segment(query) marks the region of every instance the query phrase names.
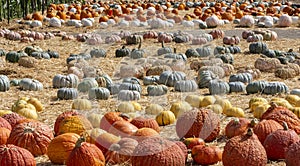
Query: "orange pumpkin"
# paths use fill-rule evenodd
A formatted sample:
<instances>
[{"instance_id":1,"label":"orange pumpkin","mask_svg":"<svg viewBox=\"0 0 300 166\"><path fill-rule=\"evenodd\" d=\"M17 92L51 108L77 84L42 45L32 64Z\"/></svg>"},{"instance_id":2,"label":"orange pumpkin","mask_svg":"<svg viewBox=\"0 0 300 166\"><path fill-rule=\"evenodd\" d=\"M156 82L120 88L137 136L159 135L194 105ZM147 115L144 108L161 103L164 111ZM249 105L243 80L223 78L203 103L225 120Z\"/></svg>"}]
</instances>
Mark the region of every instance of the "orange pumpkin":
<instances>
[{"instance_id":1,"label":"orange pumpkin","mask_svg":"<svg viewBox=\"0 0 300 166\"><path fill-rule=\"evenodd\" d=\"M107 131L109 130L113 123L115 123L115 122L120 120L131 121L131 119L125 114L118 112L109 112L105 113L100 122L100 128Z\"/></svg>"},{"instance_id":2,"label":"orange pumpkin","mask_svg":"<svg viewBox=\"0 0 300 166\"><path fill-rule=\"evenodd\" d=\"M12 131L8 129L3 127L0 127L0 145L2 145L6 144L8 139L11 132Z\"/></svg>"},{"instance_id":3,"label":"orange pumpkin","mask_svg":"<svg viewBox=\"0 0 300 166\"><path fill-rule=\"evenodd\" d=\"M43 21L43 15L42 15L38 12L34 12L36 13L33 13L32 17L34 20Z\"/></svg>"},{"instance_id":4,"label":"orange pumpkin","mask_svg":"<svg viewBox=\"0 0 300 166\"><path fill-rule=\"evenodd\" d=\"M205 165L211 165L216 163L222 160L222 151L219 147L215 146L208 146L202 145L198 145L193 147L191 152L193 160L198 164Z\"/></svg>"},{"instance_id":5,"label":"orange pumpkin","mask_svg":"<svg viewBox=\"0 0 300 166\"><path fill-rule=\"evenodd\" d=\"M225 12L221 14L221 18L226 20L233 21L234 17L233 17L232 13L228 12Z\"/></svg>"},{"instance_id":6,"label":"orange pumpkin","mask_svg":"<svg viewBox=\"0 0 300 166\"><path fill-rule=\"evenodd\" d=\"M86 131L91 129L93 128L92 125L88 119L84 116L78 115L74 115L76 116L70 116L65 118L60 122L58 130L58 135L71 132L71 133L75 133L79 135Z\"/></svg>"},{"instance_id":7,"label":"orange pumpkin","mask_svg":"<svg viewBox=\"0 0 300 166\"><path fill-rule=\"evenodd\" d=\"M58 13L57 11L57 15L60 19L65 20L67 19L67 16L65 12L63 12L59 11Z\"/></svg>"},{"instance_id":8,"label":"orange pumpkin","mask_svg":"<svg viewBox=\"0 0 300 166\"><path fill-rule=\"evenodd\" d=\"M124 137L133 135L138 129L138 128L129 122L128 121L120 120L115 122L114 122L112 126L109 128L108 132L114 134L114 135Z\"/></svg>"},{"instance_id":9,"label":"orange pumpkin","mask_svg":"<svg viewBox=\"0 0 300 166\"><path fill-rule=\"evenodd\" d=\"M101 16L99 19L99 23L104 22L106 22L110 19L106 16Z\"/></svg>"},{"instance_id":10,"label":"orange pumpkin","mask_svg":"<svg viewBox=\"0 0 300 166\"><path fill-rule=\"evenodd\" d=\"M108 151L109 147L114 143L117 143L121 138L114 135L110 133L106 133L108 132L101 134L96 138L95 146L96 145L103 153L104 154Z\"/></svg>"},{"instance_id":11,"label":"orange pumpkin","mask_svg":"<svg viewBox=\"0 0 300 166\"><path fill-rule=\"evenodd\" d=\"M11 144L6 144L8 145L0 145L0 157L1 165L10 166L20 165L21 166L35 166L36 164L35 158L34 157L29 151L25 149Z\"/></svg>"},{"instance_id":12,"label":"orange pumpkin","mask_svg":"<svg viewBox=\"0 0 300 166\"><path fill-rule=\"evenodd\" d=\"M67 111L60 114L56 119L54 126L54 131L55 135L58 135L60 123L67 117L73 116L76 115L82 115L78 112L73 110L71 111Z\"/></svg>"}]
</instances>

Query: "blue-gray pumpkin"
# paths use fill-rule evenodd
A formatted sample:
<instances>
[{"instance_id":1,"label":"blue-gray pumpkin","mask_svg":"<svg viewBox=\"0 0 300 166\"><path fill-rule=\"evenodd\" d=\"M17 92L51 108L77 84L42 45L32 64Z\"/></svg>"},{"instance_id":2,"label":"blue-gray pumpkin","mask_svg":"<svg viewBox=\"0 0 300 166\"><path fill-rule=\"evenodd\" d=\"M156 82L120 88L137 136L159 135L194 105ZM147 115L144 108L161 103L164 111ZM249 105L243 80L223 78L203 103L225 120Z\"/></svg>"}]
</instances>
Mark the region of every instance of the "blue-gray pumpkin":
<instances>
[{"instance_id":1,"label":"blue-gray pumpkin","mask_svg":"<svg viewBox=\"0 0 300 166\"><path fill-rule=\"evenodd\" d=\"M143 78L143 83L145 86L150 85L152 85L159 82L159 76L147 76Z\"/></svg>"},{"instance_id":2,"label":"blue-gray pumpkin","mask_svg":"<svg viewBox=\"0 0 300 166\"><path fill-rule=\"evenodd\" d=\"M199 54L195 49L191 48L189 49L187 49L185 53L185 55L188 57L186 58L195 57L199 57Z\"/></svg>"},{"instance_id":3,"label":"blue-gray pumpkin","mask_svg":"<svg viewBox=\"0 0 300 166\"><path fill-rule=\"evenodd\" d=\"M290 92L291 95L295 95L300 96L300 89L292 89Z\"/></svg>"},{"instance_id":4,"label":"blue-gray pumpkin","mask_svg":"<svg viewBox=\"0 0 300 166\"><path fill-rule=\"evenodd\" d=\"M172 53L173 51L173 49L169 47L165 47L164 45L164 41L162 41L161 44L162 44L162 48L159 48L157 51L158 56L163 55L168 53Z\"/></svg>"},{"instance_id":5,"label":"blue-gray pumpkin","mask_svg":"<svg viewBox=\"0 0 300 166\"><path fill-rule=\"evenodd\" d=\"M52 51L48 50L47 53L49 54L50 58L59 58L60 56L58 52L54 51Z\"/></svg>"},{"instance_id":6,"label":"blue-gray pumpkin","mask_svg":"<svg viewBox=\"0 0 300 166\"><path fill-rule=\"evenodd\" d=\"M24 78L20 81L19 85L22 90L37 91L39 91L43 89L43 84L37 80L32 79L28 78Z\"/></svg>"},{"instance_id":7,"label":"blue-gray pumpkin","mask_svg":"<svg viewBox=\"0 0 300 166\"><path fill-rule=\"evenodd\" d=\"M254 81L248 84L246 87L247 94L252 94L262 92L264 89L268 84L268 82L266 81L260 80L258 81Z\"/></svg>"},{"instance_id":8,"label":"blue-gray pumpkin","mask_svg":"<svg viewBox=\"0 0 300 166\"><path fill-rule=\"evenodd\" d=\"M242 82L236 81L238 82L230 82L228 83L230 88L230 93L233 92L245 92L246 90L246 85Z\"/></svg>"},{"instance_id":9,"label":"blue-gray pumpkin","mask_svg":"<svg viewBox=\"0 0 300 166\"><path fill-rule=\"evenodd\" d=\"M217 79L215 80L210 81L208 88L211 95L219 95L226 94L230 92L230 88L227 82L220 80Z\"/></svg>"},{"instance_id":10,"label":"blue-gray pumpkin","mask_svg":"<svg viewBox=\"0 0 300 166\"><path fill-rule=\"evenodd\" d=\"M267 44L262 42L253 42L255 43L251 43L249 46L249 49L250 53L259 54L265 52L268 48Z\"/></svg>"},{"instance_id":11,"label":"blue-gray pumpkin","mask_svg":"<svg viewBox=\"0 0 300 166\"><path fill-rule=\"evenodd\" d=\"M234 74L229 77L229 82L233 82L240 81L238 82L248 83L252 82L253 79L252 74L248 73L237 73L239 74Z\"/></svg>"},{"instance_id":12,"label":"blue-gray pumpkin","mask_svg":"<svg viewBox=\"0 0 300 166\"><path fill-rule=\"evenodd\" d=\"M103 49L100 48L96 49L92 49L90 52L91 57L94 58L106 57L106 51Z\"/></svg>"},{"instance_id":13,"label":"blue-gray pumpkin","mask_svg":"<svg viewBox=\"0 0 300 166\"><path fill-rule=\"evenodd\" d=\"M219 58L224 62L222 63L226 63L233 64L234 60L234 56L230 53L226 53L222 54L219 54L215 55L215 58Z\"/></svg>"},{"instance_id":14,"label":"blue-gray pumpkin","mask_svg":"<svg viewBox=\"0 0 300 166\"><path fill-rule=\"evenodd\" d=\"M149 85L148 87L147 85L147 90L148 96L159 96L167 94L168 90L168 87L164 85Z\"/></svg>"},{"instance_id":15,"label":"blue-gray pumpkin","mask_svg":"<svg viewBox=\"0 0 300 166\"><path fill-rule=\"evenodd\" d=\"M69 74L65 76L65 75L58 74L56 75L55 75L52 81L53 87L54 88L60 88L64 87L73 88L77 88L77 87L79 83L79 79L77 75L73 74Z\"/></svg>"},{"instance_id":16,"label":"blue-gray pumpkin","mask_svg":"<svg viewBox=\"0 0 300 166\"><path fill-rule=\"evenodd\" d=\"M120 84L118 83L114 83L116 84L112 84L108 86L108 88L110 92L111 95L115 95L119 93L120 89L119 90Z\"/></svg>"},{"instance_id":17,"label":"blue-gray pumpkin","mask_svg":"<svg viewBox=\"0 0 300 166\"><path fill-rule=\"evenodd\" d=\"M178 81L176 82L174 87L175 91L184 92L195 92L198 88L198 86L195 80L180 80L182 81Z\"/></svg>"},{"instance_id":18,"label":"blue-gray pumpkin","mask_svg":"<svg viewBox=\"0 0 300 166\"><path fill-rule=\"evenodd\" d=\"M69 100L76 99L78 97L78 93L77 89L73 88L60 88L59 90L58 88L57 94L57 98L63 100Z\"/></svg>"},{"instance_id":19,"label":"blue-gray pumpkin","mask_svg":"<svg viewBox=\"0 0 300 166\"><path fill-rule=\"evenodd\" d=\"M4 49L0 49L0 57L5 56L6 55L6 51Z\"/></svg>"},{"instance_id":20,"label":"blue-gray pumpkin","mask_svg":"<svg viewBox=\"0 0 300 166\"><path fill-rule=\"evenodd\" d=\"M5 57L5 60L12 63L17 63L19 60L21 56L28 56L25 52L21 52L11 51L7 53Z\"/></svg>"},{"instance_id":21,"label":"blue-gray pumpkin","mask_svg":"<svg viewBox=\"0 0 300 166\"><path fill-rule=\"evenodd\" d=\"M179 60L187 61L187 56L185 54L181 53L177 54L176 52L176 48L174 48L174 53L170 53L164 54L164 58L167 58Z\"/></svg>"},{"instance_id":22,"label":"blue-gray pumpkin","mask_svg":"<svg viewBox=\"0 0 300 166\"><path fill-rule=\"evenodd\" d=\"M5 75L0 75L0 91L3 92L8 91L10 88L10 83L9 78Z\"/></svg>"},{"instance_id":23,"label":"blue-gray pumpkin","mask_svg":"<svg viewBox=\"0 0 300 166\"><path fill-rule=\"evenodd\" d=\"M185 80L186 78L186 74L182 72L178 71L163 71L165 72L161 73L159 80L159 83L162 84L172 87L175 85L176 81Z\"/></svg>"},{"instance_id":24,"label":"blue-gray pumpkin","mask_svg":"<svg viewBox=\"0 0 300 166\"><path fill-rule=\"evenodd\" d=\"M208 88L208 87L210 83L210 81L214 80L218 78L218 76L211 71L209 70L205 70L198 72L197 80L198 86L200 88Z\"/></svg>"},{"instance_id":25,"label":"blue-gray pumpkin","mask_svg":"<svg viewBox=\"0 0 300 166\"><path fill-rule=\"evenodd\" d=\"M213 54L213 50L208 46L204 47L196 48L197 53L198 51L199 57L207 57Z\"/></svg>"},{"instance_id":26,"label":"blue-gray pumpkin","mask_svg":"<svg viewBox=\"0 0 300 166\"><path fill-rule=\"evenodd\" d=\"M93 88L98 87L98 84L95 78L84 78L82 82L79 83L77 89L79 90L77 91L84 92L88 92L89 90L89 89Z\"/></svg>"},{"instance_id":27,"label":"blue-gray pumpkin","mask_svg":"<svg viewBox=\"0 0 300 166\"><path fill-rule=\"evenodd\" d=\"M31 56L37 59L50 59L50 54L49 56L48 52L32 52L30 56Z\"/></svg>"},{"instance_id":28,"label":"blue-gray pumpkin","mask_svg":"<svg viewBox=\"0 0 300 166\"><path fill-rule=\"evenodd\" d=\"M113 85L113 82L109 75L105 74L103 74L99 76L95 76L97 77L95 78L97 82L99 87L104 87L108 88L112 83Z\"/></svg>"},{"instance_id":29,"label":"blue-gray pumpkin","mask_svg":"<svg viewBox=\"0 0 300 166\"><path fill-rule=\"evenodd\" d=\"M34 52L43 52L43 51L40 47L35 45L36 46L29 46L25 47L24 52L30 56L32 56L30 55Z\"/></svg>"},{"instance_id":30,"label":"blue-gray pumpkin","mask_svg":"<svg viewBox=\"0 0 300 166\"><path fill-rule=\"evenodd\" d=\"M289 89L287 85L285 83L281 82L269 82L265 88L263 89L263 93L266 94L271 95L284 93L288 93Z\"/></svg>"},{"instance_id":31,"label":"blue-gray pumpkin","mask_svg":"<svg viewBox=\"0 0 300 166\"><path fill-rule=\"evenodd\" d=\"M135 59L143 58L145 53L145 51L141 49L141 43L140 41L138 48L139 49L133 49L130 54L130 58Z\"/></svg>"},{"instance_id":32,"label":"blue-gray pumpkin","mask_svg":"<svg viewBox=\"0 0 300 166\"><path fill-rule=\"evenodd\" d=\"M120 90L118 94L118 100L124 101L139 100L140 98L140 93L138 91L124 90Z\"/></svg>"},{"instance_id":33,"label":"blue-gray pumpkin","mask_svg":"<svg viewBox=\"0 0 300 166\"><path fill-rule=\"evenodd\" d=\"M124 46L123 44L122 48L118 49L115 51L115 55L117 58L120 57L124 57L129 56L131 52L129 48L126 48L125 44Z\"/></svg>"},{"instance_id":34,"label":"blue-gray pumpkin","mask_svg":"<svg viewBox=\"0 0 300 166\"><path fill-rule=\"evenodd\" d=\"M91 99L95 99L106 100L108 99L110 95L110 91L106 88L102 87L96 87L89 89L88 94L88 98Z\"/></svg>"},{"instance_id":35,"label":"blue-gray pumpkin","mask_svg":"<svg viewBox=\"0 0 300 166\"><path fill-rule=\"evenodd\" d=\"M134 77L127 77L123 79L122 82L125 83L130 83L137 84L141 85L141 84L138 78Z\"/></svg>"},{"instance_id":36,"label":"blue-gray pumpkin","mask_svg":"<svg viewBox=\"0 0 300 166\"><path fill-rule=\"evenodd\" d=\"M140 85L138 84L132 83L124 82L120 84L119 90L130 90L139 91L137 92L141 93L142 89Z\"/></svg>"}]
</instances>

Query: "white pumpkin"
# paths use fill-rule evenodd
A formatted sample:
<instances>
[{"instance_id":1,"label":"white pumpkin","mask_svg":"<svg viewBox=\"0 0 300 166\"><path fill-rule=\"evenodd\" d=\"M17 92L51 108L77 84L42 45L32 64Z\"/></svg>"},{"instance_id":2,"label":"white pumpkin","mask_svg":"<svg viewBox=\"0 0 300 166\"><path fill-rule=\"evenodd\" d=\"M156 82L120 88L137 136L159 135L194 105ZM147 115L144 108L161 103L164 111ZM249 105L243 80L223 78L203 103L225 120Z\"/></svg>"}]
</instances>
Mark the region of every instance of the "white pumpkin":
<instances>
[{"instance_id":1,"label":"white pumpkin","mask_svg":"<svg viewBox=\"0 0 300 166\"><path fill-rule=\"evenodd\" d=\"M291 16L287 15L288 14L284 14L280 16L278 22L278 26L283 27L288 27L292 25L292 20Z\"/></svg>"},{"instance_id":2,"label":"white pumpkin","mask_svg":"<svg viewBox=\"0 0 300 166\"><path fill-rule=\"evenodd\" d=\"M56 18L58 17L54 17L50 19L49 24L51 27L61 27L61 23L60 19Z\"/></svg>"},{"instance_id":3,"label":"white pumpkin","mask_svg":"<svg viewBox=\"0 0 300 166\"><path fill-rule=\"evenodd\" d=\"M42 26L42 22L37 20L35 20L31 22L30 26L33 27L41 27Z\"/></svg>"},{"instance_id":4,"label":"white pumpkin","mask_svg":"<svg viewBox=\"0 0 300 166\"><path fill-rule=\"evenodd\" d=\"M84 28L85 27L89 27L93 26L93 24L91 20L84 18L81 20L81 22Z\"/></svg>"},{"instance_id":5,"label":"white pumpkin","mask_svg":"<svg viewBox=\"0 0 300 166\"><path fill-rule=\"evenodd\" d=\"M240 20L240 26L246 27L250 27L254 26L255 22L254 17L250 15L247 15L243 16Z\"/></svg>"},{"instance_id":6,"label":"white pumpkin","mask_svg":"<svg viewBox=\"0 0 300 166\"><path fill-rule=\"evenodd\" d=\"M205 21L208 27L216 27L220 24L220 20L219 19L216 15L211 15L213 16L208 17Z\"/></svg>"}]
</instances>

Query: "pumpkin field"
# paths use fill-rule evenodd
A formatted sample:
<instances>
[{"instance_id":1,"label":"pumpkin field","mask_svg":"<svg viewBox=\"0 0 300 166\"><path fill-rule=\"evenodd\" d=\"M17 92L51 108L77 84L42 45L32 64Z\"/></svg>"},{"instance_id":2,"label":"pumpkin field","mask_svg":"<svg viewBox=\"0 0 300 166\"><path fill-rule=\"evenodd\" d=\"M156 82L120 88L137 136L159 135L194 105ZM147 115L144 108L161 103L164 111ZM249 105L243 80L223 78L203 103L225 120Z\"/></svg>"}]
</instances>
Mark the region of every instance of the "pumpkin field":
<instances>
[{"instance_id":1,"label":"pumpkin field","mask_svg":"<svg viewBox=\"0 0 300 166\"><path fill-rule=\"evenodd\" d=\"M130 166L190 166L194 165L243 166L271 165L276 166L300 166L300 159L300 38L300 1L176 1L172 0L146 1L84 1L80 2L58 1L29 1L0 1L0 152L0 166L60 165L75 166L111 165Z\"/></svg>"}]
</instances>

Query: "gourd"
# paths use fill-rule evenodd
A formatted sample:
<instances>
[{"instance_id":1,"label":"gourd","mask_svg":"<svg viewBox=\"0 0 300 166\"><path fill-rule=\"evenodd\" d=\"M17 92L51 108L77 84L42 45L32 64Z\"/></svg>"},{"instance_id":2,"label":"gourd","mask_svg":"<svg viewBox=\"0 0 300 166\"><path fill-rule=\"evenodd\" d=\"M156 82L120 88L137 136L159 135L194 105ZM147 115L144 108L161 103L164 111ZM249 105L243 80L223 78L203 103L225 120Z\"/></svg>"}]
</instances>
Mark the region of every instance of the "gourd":
<instances>
[{"instance_id":1,"label":"gourd","mask_svg":"<svg viewBox=\"0 0 300 166\"><path fill-rule=\"evenodd\" d=\"M201 103L204 97L203 96L195 95L189 95L185 97L185 101L191 105L192 107L196 107L198 108L200 107L200 103Z\"/></svg>"},{"instance_id":2,"label":"gourd","mask_svg":"<svg viewBox=\"0 0 300 166\"><path fill-rule=\"evenodd\" d=\"M194 162L201 165L212 165L217 163L221 161L222 159L222 151L219 147L212 145L211 146L205 145L197 145L193 147L191 151L191 154Z\"/></svg>"},{"instance_id":3,"label":"gourd","mask_svg":"<svg viewBox=\"0 0 300 166\"><path fill-rule=\"evenodd\" d=\"M164 71L164 72L160 74L159 83L166 85L171 87L174 86L177 81L184 80L186 79L186 77L185 73L178 71Z\"/></svg>"},{"instance_id":4,"label":"gourd","mask_svg":"<svg viewBox=\"0 0 300 166\"><path fill-rule=\"evenodd\" d=\"M21 52L11 51L7 53L5 57L5 60L12 63L17 63L19 60L21 56L28 56L25 52Z\"/></svg>"},{"instance_id":5,"label":"gourd","mask_svg":"<svg viewBox=\"0 0 300 166\"><path fill-rule=\"evenodd\" d=\"M57 98L60 99L65 100L76 99L78 97L78 93L77 89L73 88L60 88L59 90L58 88L57 94Z\"/></svg>"},{"instance_id":6,"label":"gourd","mask_svg":"<svg viewBox=\"0 0 300 166\"><path fill-rule=\"evenodd\" d=\"M143 83L145 86L150 85L152 85L158 82L159 80L159 76L147 76L143 78Z\"/></svg>"},{"instance_id":7,"label":"gourd","mask_svg":"<svg viewBox=\"0 0 300 166\"><path fill-rule=\"evenodd\" d=\"M192 109L191 105L187 102L183 101L178 101L180 102L176 102L172 103L170 110L170 111L174 113L175 117L177 118L183 114L183 113ZM199 106L200 105L196 106L199 107Z\"/></svg>"},{"instance_id":8,"label":"gourd","mask_svg":"<svg viewBox=\"0 0 300 166\"><path fill-rule=\"evenodd\" d=\"M270 119L271 120L263 120L258 123L253 127L253 131L257 136L261 143L263 144L267 136L275 131L280 130L278 129L283 129L283 126L279 124L279 123L275 121Z\"/></svg>"},{"instance_id":9,"label":"gourd","mask_svg":"<svg viewBox=\"0 0 300 166\"><path fill-rule=\"evenodd\" d=\"M297 159L299 156L299 145L300 141L297 142L292 144L288 147L288 148L285 155L285 161L286 165L292 166L296 166L300 164L299 160Z\"/></svg>"},{"instance_id":10,"label":"gourd","mask_svg":"<svg viewBox=\"0 0 300 166\"><path fill-rule=\"evenodd\" d=\"M291 16L287 15L288 14L284 14L280 16L278 22L278 26L283 27L288 27L292 25L292 20Z\"/></svg>"},{"instance_id":11,"label":"gourd","mask_svg":"<svg viewBox=\"0 0 300 166\"><path fill-rule=\"evenodd\" d=\"M28 56L31 56L37 59L50 59L50 54L49 56L48 52L43 52L45 51L41 52L33 52Z\"/></svg>"},{"instance_id":12,"label":"gourd","mask_svg":"<svg viewBox=\"0 0 300 166\"><path fill-rule=\"evenodd\" d=\"M108 132L117 136L122 137L129 137L133 135L138 129L138 128L129 122L127 121L116 121L116 123L115 121L109 129Z\"/></svg>"},{"instance_id":13,"label":"gourd","mask_svg":"<svg viewBox=\"0 0 300 166\"><path fill-rule=\"evenodd\" d=\"M238 36L234 36L230 37L229 36L225 36L223 39L223 44L230 45L232 45L237 44L235 45L239 44L240 40Z\"/></svg>"},{"instance_id":14,"label":"gourd","mask_svg":"<svg viewBox=\"0 0 300 166\"><path fill-rule=\"evenodd\" d=\"M156 119L156 120L158 124L158 125L163 126L173 124L175 122L176 118L173 112L169 111L165 110L167 111L163 111L158 114L155 119Z\"/></svg>"},{"instance_id":15,"label":"gourd","mask_svg":"<svg viewBox=\"0 0 300 166\"><path fill-rule=\"evenodd\" d=\"M110 35L112 36L108 36L105 38L105 42L106 44L115 43L120 43L122 40L120 36L116 35Z\"/></svg>"},{"instance_id":16,"label":"gourd","mask_svg":"<svg viewBox=\"0 0 300 166\"><path fill-rule=\"evenodd\" d=\"M205 22L206 22L208 28L214 28L218 26L219 24L220 26L220 21L218 17L214 14L213 15L207 18L206 18Z\"/></svg>"},{"instance_id":17,"label":"gourd","mask_svg":"<svg viewBox=\"0 0 300 166\"><path fill-rule=\"evenodd\" d=\"M32 79L28 78L24 78L20 81L19 85L22 90L37 91L43 90L43 84L37 80Z\"/></svg>"},{"instance_id":18,"label":"gourd","mask_svg":"<svg viewBox=\"0 0 300 166\"><path fill-rule=\"evenodd\" d=\"M93 128L92 124L89 121L85 116L79 115L74 115L72 116L67 116L64 118L62 120L59 124L57 135L60 135L66 133L75 133L79 135L80 135L84 132Z\"/></svg>"},{"instance_id":19,"label":"gourd","mask_svg":"<svg viewBox=\"0 0 300 166\"><path fill-rule=\"evenodd\" d=\"M0 75L0 91L3 92L8 91L10 88L10 82L9 78L5 75Z\"/></svg>"},{"instance_id":20,"label":"gourd","mask_svg":"<svg viewBox=\"0 0 300 166\"><path fill-rule=\"evenodd\" d=\"M168 53L164 54L164 58L168 58L178 60L187 61L187 58L185 54L181 53L175 53L177 52L175 47L173 53Z\"/></svg>"},{"instance_id":21,"label":"gourd","mask_svg":"<svg viewBox=\"0 0 300 166\"><path fill-rule=\"evenodd\" d=\"M233 64L234 60L234 56L230 53L226 53L222 54L217 54L216 53L215 58L219 58L224 62L222 63L226 63Z\"/></svg>"},{"instance_id":22,"label":"gourd","mask_svg":"<svg viewBox=\"0 0 300 166\"><path fill-rule=\"evenodd\" d=\"M213 31L209 32L210 36L211 34L214 40L215 39L223 38L225 34L224 31L223 31L220 29L215 29L217 30L211 30Z\"/></svg>"},{"instance_id":23,"label":"gourd","mask_svg":"<svg viewBox=\"0 0 300 166\"><path fill-rule=\"evenodd\" d=\"M244 118L234 118L228 123L227 124L225 128L225 134L229 139L235 136L245 134L247 130L250 125L250 121L248 119Z\"/></svg>"},{"instance_id":24,"label":"gourd","mask_svg":"<svg viewBox=\"0 0 300 166\"><path fill-rule=\"evenodd\" d=\"M129 44L137 44L143 41L143 36L139 35L131 35L127 37L126 38L126 43Z\"/></svg>"},{"instance_id":25,"label":"gourd","mask_svg":"<svg viewBox=\"0 0 300 166\"><path fill-rule=\"evenodd\" d=\"M165 95L168 91L168 87L164 85L148 85L147 88L147 94L150 96L158 96Z\"/></svg>"},{"instance_id":26,"label":"gourd","mask_svg":"<svg viewBox=\"0 0 300 166\"><path fill-rule=\"evenodd\" d=\"M35 58L28 56L21 56L18 62L19 65L27 68L32 68L36 66L37 60Z\"/></svg>"},{"instance_id":27,"label":"gourd","mask_svg":"<svg viewBox=\"0 0 300 166\"><path fill-rule=\"evenodd\" d=\"M54 88L64 88L62 87L71 88L77 88L77 87L79 83L79 79L77 75L73 74L69 74L65 76L60 74L58 74L54 76L52 81L53 87Z\"/></svg>"},{"instance_id":28,"label":"gourd","mask_svg":"<svg viewBox=\"0 0 300 166\"><path fill-rule=\"evenodd\" d=\"M126 90L139 91L137 92L141 93L142 89L141 85L133 82L125 82L121 83L119 88L120 92L122 90Z\"/></svg>"},{"instance_id":29,"label":"gourd","mask_svg":"<svg viewBox=\"0 0 300 166\"><path fill-rule=\"evenodd\" d=\"M138 128L140 129L143 128L150 128L157 132L158 133L160 132L160 128L156 120L152 118L145 118L141 116L137 117L131 120L133 121L129 122L134 125ZM136 136L138 135L133 135Z\"/></svg>"},{"instance_id":30,"label":"gourd","mask_svg":"<svg viewBox=\"0 0 300 166\"><path fill-rule=\"evenodd\" d=\"M198 88L198 86L195 80L180 80L182 81L177 81L174 86L175 91L184 92L192 92L197 90Z\"/></svg>"},{"instance_id":31,"label":"gourd","mask_svg":"<svg viewBox=\"0 0 300 166\"><path fill-rule=\"evenodd\" d=\"M199 57L207 57L211 55L212 55L213 51L211 48L212 47L207 46L203 46L205 47L196 48L197 53L198 51Z\"/></svg>"},{"instance_id":32,"label":"gourd","mask_svg":"<svg viewBox=\"0 0 300 166\"><path fill-rule=\"evenodd\" d=\"M106 100L108 99L110 95L110 91L106 88L102 87L96 87L89 89L88 94L88 98L91 99L95 99Z\"/></svg>"},{"instance_id":33,"label":"gourd","mask_svg":"<svg viewBox=\"0 0 300 166\"><path fill-rule=\"evenodd\" d=\"M195 57L199 57L200 56L198 52L194 49L192 48L190 48L186 50L185 55L188 57L186 58Z\"/></svg>"}]
</instances>

